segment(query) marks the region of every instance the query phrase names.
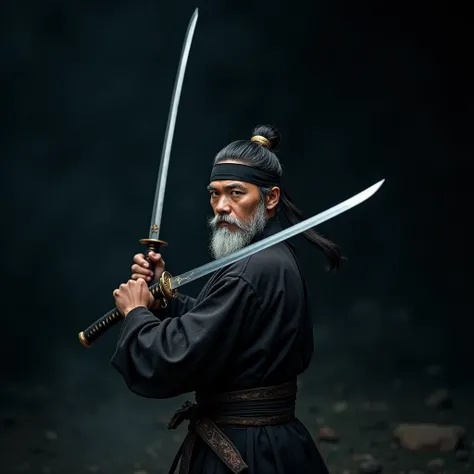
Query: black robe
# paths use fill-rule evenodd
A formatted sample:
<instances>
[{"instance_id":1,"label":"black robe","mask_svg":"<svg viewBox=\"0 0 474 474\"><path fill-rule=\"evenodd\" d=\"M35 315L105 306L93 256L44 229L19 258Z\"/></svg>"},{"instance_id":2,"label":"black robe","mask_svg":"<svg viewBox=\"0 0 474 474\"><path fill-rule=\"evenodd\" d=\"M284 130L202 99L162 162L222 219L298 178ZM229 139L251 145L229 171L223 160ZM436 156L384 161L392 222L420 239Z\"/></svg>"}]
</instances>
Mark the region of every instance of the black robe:
<instances>
[{"instance_id":1,"label":"black robe","mask_svg":"<svg viewBox=\"0 0 474 474\"><path fill-rule=\"evenodd\" d=\"M176 300L171 301L167 309L154 315L144 307L136 308L129 313L123 322L116 350L111 362L121 374L130 390L142 396L163 399L194 391L212 393L275 385L293 380L307 368L313 352L313 328L307 300L306 288L291 243L282 242L219 270L210 278L196 299L180 294ZM249 474L297 474L301 473L326 474L327 469L311 436L299 419L289 423L273 426L224 428L223 430L235 444L249 468ZM206 444L198 439L191 473L228 474L228 469ZM281 229L276 218L272 218L259 240Z\"/></svg>"}]
</instances>

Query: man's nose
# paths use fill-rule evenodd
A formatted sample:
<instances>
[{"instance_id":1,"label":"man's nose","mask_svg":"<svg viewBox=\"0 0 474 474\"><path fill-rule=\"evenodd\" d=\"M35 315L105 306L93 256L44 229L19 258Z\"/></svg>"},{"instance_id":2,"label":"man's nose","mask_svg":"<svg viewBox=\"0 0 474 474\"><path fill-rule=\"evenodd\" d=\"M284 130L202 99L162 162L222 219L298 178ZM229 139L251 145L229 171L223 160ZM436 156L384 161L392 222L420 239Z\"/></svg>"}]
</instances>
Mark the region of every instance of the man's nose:
<instances>
[{"instance_id":1,"label":"man's nose","mask_svg":"<svg viewBox=\"0 0 474 474\"><path fill-rule=\"evenodd\" d=\"M231 212L231 206L230 208L229 202L226 197L222 196L217 203L215 208L215 212L219 214L230 214Z\"/></svg>"}]
</instances>

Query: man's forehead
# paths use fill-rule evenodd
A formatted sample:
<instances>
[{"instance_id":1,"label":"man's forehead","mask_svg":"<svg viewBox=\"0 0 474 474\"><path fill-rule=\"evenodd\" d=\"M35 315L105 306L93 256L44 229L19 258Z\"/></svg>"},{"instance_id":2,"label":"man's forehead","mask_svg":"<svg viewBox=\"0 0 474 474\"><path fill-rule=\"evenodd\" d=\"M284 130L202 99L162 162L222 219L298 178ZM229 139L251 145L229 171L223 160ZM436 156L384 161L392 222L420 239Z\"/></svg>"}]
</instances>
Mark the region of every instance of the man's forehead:
<instances>
[{"instance_id":1,"label":"man's forehead","mask_svg":"<svg viewBox=\"0 0 474 474\"><path fill-rule=\"evenodd\" d=\"M214 180L213 182L212 180L208 186L208 189L222 189L239 188L243 188L248 189L251 185L251 184L243 181L233 180Z\"/></svg>"}]
</instances>

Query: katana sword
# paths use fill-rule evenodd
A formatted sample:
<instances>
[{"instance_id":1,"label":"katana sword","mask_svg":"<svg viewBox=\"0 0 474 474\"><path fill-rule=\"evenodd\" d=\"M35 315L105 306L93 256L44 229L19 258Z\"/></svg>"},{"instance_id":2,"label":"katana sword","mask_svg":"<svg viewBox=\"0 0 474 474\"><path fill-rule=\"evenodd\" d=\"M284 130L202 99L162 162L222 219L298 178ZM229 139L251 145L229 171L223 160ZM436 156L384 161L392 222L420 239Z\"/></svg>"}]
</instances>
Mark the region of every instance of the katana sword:
<instances>
[{"instance_id":1,"label":"katana sword","mask_svg":"<svg viewBox=\"0 0 474 474\"><path fill-rule=\"evenodd\" d=\"M245 247L233 253L186 272L173 278L170 273L165 271L158 282L149 287L150 292L155 299L173 299L177 297L177 288L242 259L250 256L271 246L295 236L337 216L370 198L381 186L385 180L383 179L370 187L346 200L312 217L302 221L268 237ZM86 347L88 347L103 333L123 318L118 309L114 308L78 335L80 342Z\"/></svg>"},{"instance_id":2,"label":"katana sword","mask_svg":"<svg viewBox=\"0 0 474 474\"><path fill-rule=\"evenodd\" d=\"M157 182L150 226L149 237L139 241L148 247L145 256L150 265L150 269L153 270L152 262L148 259L147 255L149 251L158 252L161 246L166 246L167 242L159 239L164 198L167 177L170 159L171 150L175 127L178 109L186 67L193 37L198 17L198 9L196 8L189 22L183 45L172 97L165 134L160 165Z\"/></svg>"}]
</instances>

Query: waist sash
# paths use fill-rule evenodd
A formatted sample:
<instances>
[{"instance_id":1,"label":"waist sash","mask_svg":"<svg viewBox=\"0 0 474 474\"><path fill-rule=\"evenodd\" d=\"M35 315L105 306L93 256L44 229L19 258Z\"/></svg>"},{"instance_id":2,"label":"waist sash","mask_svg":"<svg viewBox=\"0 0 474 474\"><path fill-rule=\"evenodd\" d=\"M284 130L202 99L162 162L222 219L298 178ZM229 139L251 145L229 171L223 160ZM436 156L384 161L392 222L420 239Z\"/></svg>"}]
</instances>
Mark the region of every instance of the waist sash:
<instances>
[{"instance_id":1,"label":"waist sash","mask_svg":"<svg viewBox=\"0 0 474 474\"><path fill-rule=\"evenodd\" d=\"M187 401L181 407L174 415L168 425L168 429L175 429L185 420L189 420L188 433L177 453L168 474L174 474L178 463L181 458L179 474L189 474L192 453L197 435L204 441L234 474L245 473L248 467L237 449L230 439L223 433L219 426L232 426L255 427L287 423L295 418L295 404L297 389L296 381L275 386L235 391L212 395L196 394L196 403Z\"/></svg>"}]
</instances>

